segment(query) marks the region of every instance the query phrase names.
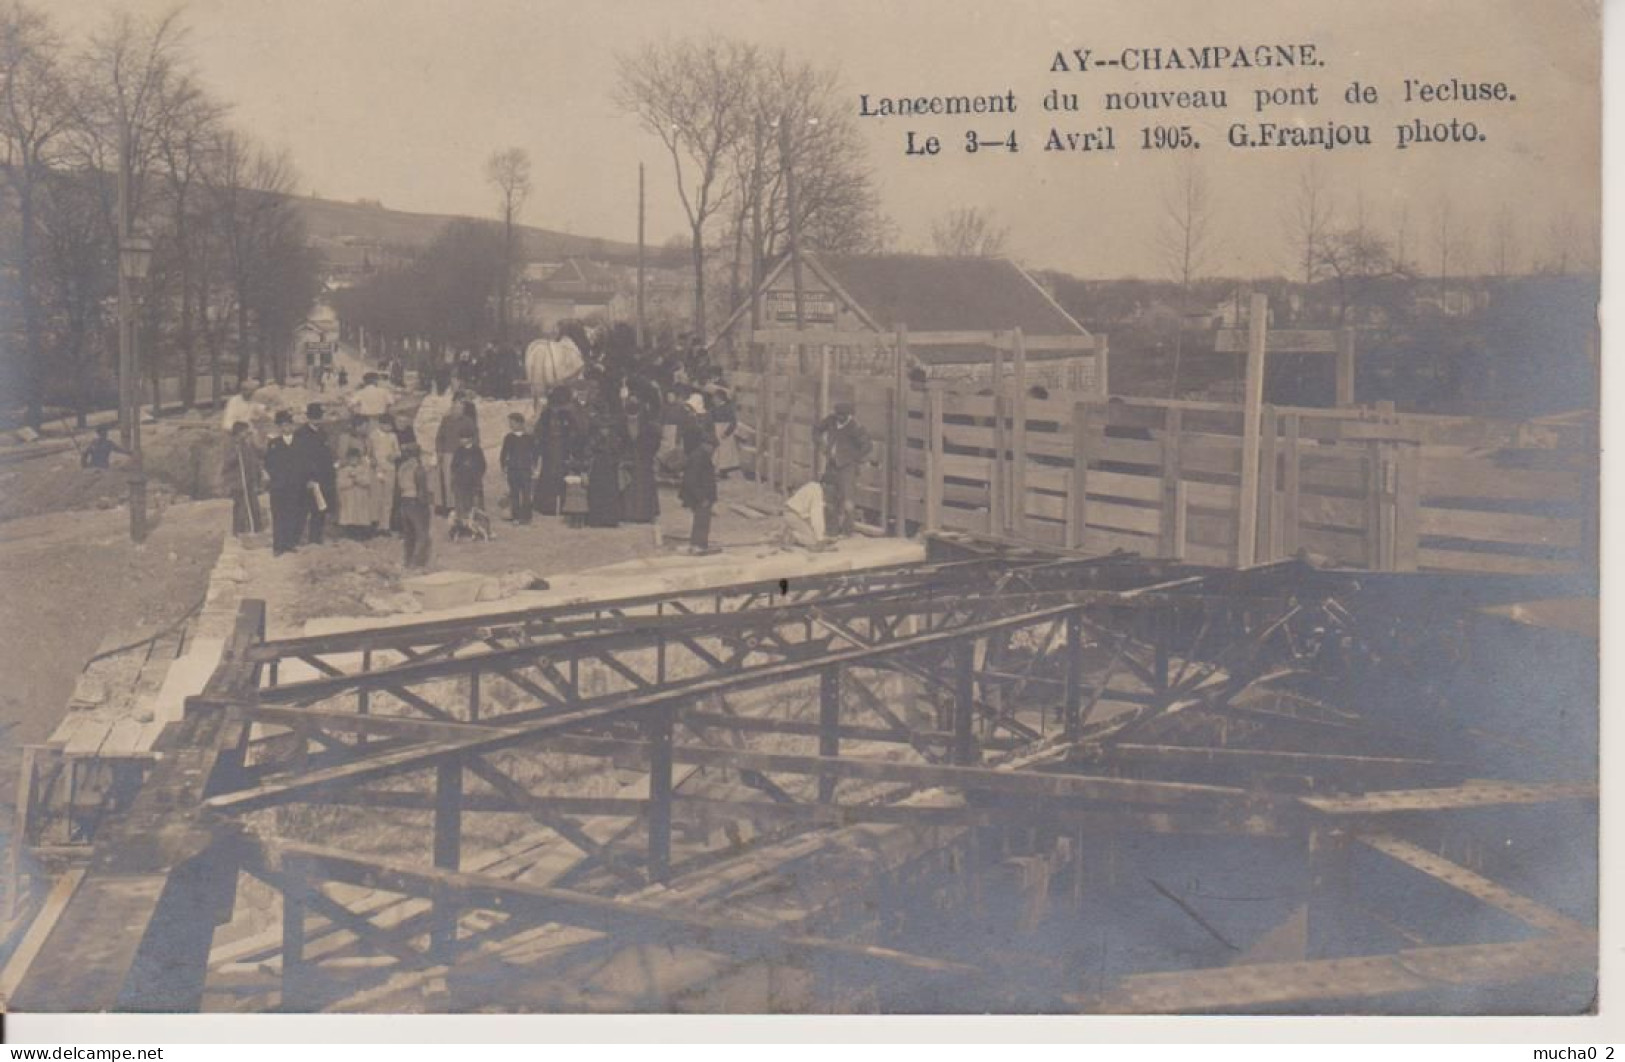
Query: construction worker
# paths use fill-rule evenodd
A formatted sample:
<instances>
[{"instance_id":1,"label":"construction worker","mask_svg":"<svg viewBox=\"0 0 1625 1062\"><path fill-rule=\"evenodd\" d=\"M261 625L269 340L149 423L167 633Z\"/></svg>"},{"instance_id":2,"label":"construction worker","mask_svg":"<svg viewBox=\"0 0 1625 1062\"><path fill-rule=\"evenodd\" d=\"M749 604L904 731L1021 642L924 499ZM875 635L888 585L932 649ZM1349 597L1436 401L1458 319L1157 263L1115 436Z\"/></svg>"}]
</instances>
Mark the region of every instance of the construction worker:
<instances>
[{"instance_id":1,"label":"construction worker","mask_svg":"<svg viewBox=\"0 0 1625 1062\"><path fill-rule=\"evenodd\" d=\"M853 530L853 510L858 471L862 462L873 449L873 443L865 429L856 421L851 403L841 402L835 405L833 413L818 424L815 431L822 440L825 463L822 479L826 487L829 506L834 517L834 535L850 535Z\"/></svg>"}]
</instances>

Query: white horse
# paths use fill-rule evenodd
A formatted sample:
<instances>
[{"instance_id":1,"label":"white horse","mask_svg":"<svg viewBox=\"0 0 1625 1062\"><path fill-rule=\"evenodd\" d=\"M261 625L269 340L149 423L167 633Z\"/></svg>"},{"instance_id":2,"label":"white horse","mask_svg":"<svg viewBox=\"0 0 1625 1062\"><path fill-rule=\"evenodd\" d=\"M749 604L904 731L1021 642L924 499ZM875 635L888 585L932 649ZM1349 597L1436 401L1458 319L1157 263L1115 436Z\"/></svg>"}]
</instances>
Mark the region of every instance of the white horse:
<instances>
[{"instance_id":1,"label":"white horse","mask_svg":"<svg viewBox=\"0 0 1625 1062\"><path fill-rule=\"evenodd\" d=\"M525 354L526 376L533 394L544 395L553 388L572 379L581 373L585 364L584 355L574 341L566 336L556 340L539 339L528 345Z\"/></svg>"}]
</instances>

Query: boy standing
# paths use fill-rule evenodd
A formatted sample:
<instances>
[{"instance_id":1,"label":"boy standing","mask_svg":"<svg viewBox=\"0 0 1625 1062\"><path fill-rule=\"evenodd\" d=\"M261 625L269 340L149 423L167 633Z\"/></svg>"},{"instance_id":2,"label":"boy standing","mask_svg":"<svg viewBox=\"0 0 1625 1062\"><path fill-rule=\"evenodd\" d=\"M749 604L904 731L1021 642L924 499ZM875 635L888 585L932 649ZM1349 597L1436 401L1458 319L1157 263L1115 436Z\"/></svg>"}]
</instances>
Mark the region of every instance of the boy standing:
<instances>
[{"instance_id":1,"label":"boy standing","mask_svg":"<svg viewBox=\"0 0 1625 1062\"><path fill-rule=\"evenodd\" d=\"M487 467L483 451L477 445L474 430L465 427L460 435L458 448L452 456L451 465L451 483L455 508L454 519L468 521L477 505Z\"/></svg>"},{"instance_id":2,"label":"boy standing","mask_svg":"<svg viewBox=\"0 0 1625 1062\"><path fill-rule=\"evenodd\" d=\"M509 415L510 430L503 440L499 458L499 464L507 479L510 503L510 520L517 524L530 524L532 516L532 504L531 491L537 455L534 437L525 431L523 415L516 412Z\"/></svg>"},{"instance_id":3,"label":"boy standing","mask_svg":"<svg viewBox=\"0 0 1625 1062\"><path fill-rule=\"evenodd\" d=\"M429 487L428 476L421 459L419 446L415 441L402 444L400 461L395 470L396 505L401 525L404 547L404 566L409 569L422 568L428 566L431 546Z\"/></svg>"}]
</instances>

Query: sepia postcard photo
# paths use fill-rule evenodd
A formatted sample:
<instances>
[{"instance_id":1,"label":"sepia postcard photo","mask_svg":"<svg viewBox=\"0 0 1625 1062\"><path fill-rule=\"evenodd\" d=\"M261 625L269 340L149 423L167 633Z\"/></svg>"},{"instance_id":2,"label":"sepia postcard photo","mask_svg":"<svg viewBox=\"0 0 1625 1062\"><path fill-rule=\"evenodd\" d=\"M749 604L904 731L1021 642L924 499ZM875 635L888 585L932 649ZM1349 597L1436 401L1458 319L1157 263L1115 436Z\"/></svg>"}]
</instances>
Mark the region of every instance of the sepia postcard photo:
<instances>
[{"instance_id":1,"label":"sepia postcard photo","mask_svg":"<svg viewBox=\"0 0 1625 1062\"><path fill-rule=\"evenodd\" d=\"M1603 10L1591 0L1156 0L604 0L0 0L0 1012L32 1014L1591 1015L1599 1008L1599 433Z\"/></svg>"}]
</instances>

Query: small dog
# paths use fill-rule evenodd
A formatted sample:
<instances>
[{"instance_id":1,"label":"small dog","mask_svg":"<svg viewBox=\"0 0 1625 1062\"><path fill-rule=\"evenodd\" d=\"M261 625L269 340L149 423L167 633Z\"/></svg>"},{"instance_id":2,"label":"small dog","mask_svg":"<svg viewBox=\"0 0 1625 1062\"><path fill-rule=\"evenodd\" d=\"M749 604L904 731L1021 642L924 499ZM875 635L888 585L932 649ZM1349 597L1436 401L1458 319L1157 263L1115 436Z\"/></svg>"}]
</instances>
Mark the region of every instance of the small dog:
<instances>
[{"instance_id":1,"label":"small dog","mask_svg":"<svg viewBox=\"0 0 1625 1062\"><path fill-rule=\"evenodd\" d=\"M482 509L474 508L465 517L461 514L454 514L447 535L451 541L488 541L494 538L490 519Z\"/></svg>"}]
</instances>

